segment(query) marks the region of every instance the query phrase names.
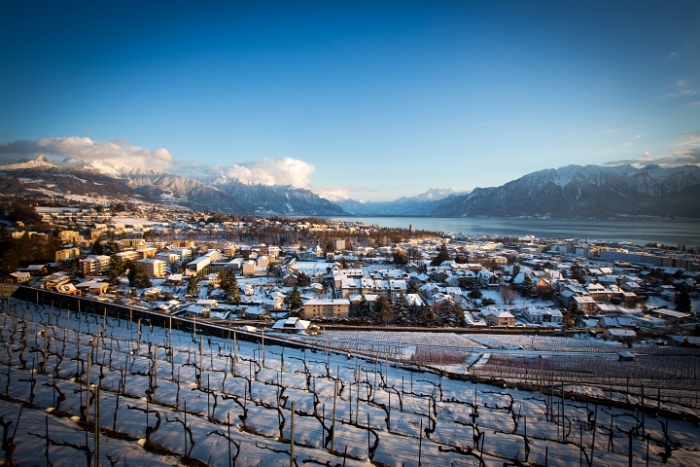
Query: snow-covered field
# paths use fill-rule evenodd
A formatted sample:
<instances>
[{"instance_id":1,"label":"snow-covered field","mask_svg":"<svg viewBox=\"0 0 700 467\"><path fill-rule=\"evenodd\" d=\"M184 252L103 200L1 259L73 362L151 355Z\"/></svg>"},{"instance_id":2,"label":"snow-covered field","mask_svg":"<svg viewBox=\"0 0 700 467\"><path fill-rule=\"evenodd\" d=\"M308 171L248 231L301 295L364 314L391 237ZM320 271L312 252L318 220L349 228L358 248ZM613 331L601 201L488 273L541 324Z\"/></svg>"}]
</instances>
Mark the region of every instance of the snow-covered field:
<instances>
[{"instance_id":1,"label":"snow-covered field","mask_svg":"<svg viewBox=\"0 0 700 467\"><path fill-rule=\"evenodd\" d=\"M620 389L567 385L564 399L560 389L532 392L451 379L386 360L324 351L322 347L304 349L276 346L238 339L235 332L226 340L149 326L99 315L70 312L13 300L0 308L0 421L9 440L3 450L18 465L87 465L96 448L94 423L99 409L99 465L129 466L150 465L274 466L301 465L351 466L370 465L413 466L421 465L501 466L510 461L555 466L570 466L593 457L592 466L626 466L631 448L633 465L645 465L648 453L650 465L659 465L664 457L672 467L700 465L700 428L689 420L700 416L700 411L666 399L658 401L650 388L643 402ZM419 335L403 337L401 346L422 346ZM574 394L600 398L600 403L575 401Z\"/></svg>"}]
</instances>

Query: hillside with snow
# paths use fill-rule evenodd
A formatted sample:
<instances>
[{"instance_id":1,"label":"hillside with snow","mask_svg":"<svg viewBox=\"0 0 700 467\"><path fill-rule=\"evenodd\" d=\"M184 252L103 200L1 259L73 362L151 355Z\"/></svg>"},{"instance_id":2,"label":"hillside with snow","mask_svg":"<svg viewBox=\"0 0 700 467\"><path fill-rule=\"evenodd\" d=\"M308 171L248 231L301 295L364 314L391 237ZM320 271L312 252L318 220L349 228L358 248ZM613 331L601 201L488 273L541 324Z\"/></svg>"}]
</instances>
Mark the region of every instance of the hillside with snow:
<instances>
[{"instance_id":1,"label":"hillside with snow","mask_svg":"<svg viewBox=\"0 0 700 467\"><path fill-rule=\"evenodd\" d=\"M70 198L76 195L103 200L113 198L124 200L140 200L187 207L192 209L246 215L342 215L347 214L340 207L307 190L286 186L257 184L246 181L220 177L207 183L195 179L152 170L94 164L73 160L65 159L59 164L53 164L43 155L34 160L0 166L0 194L13 195L38 195Z\"/></svg>"},{"instance_id":2,"label":"hillside with snow","mask_svg":"<svg viewBox=\"0 0 700 467\"><path fill-rule=\"evenodd\" d=\"M468 194L455 197L429 214L434 216L457 217L530 217L585 219L603 219L632 217L687 218L700 219L700 167L690 166L667 168L651 165L638 169L630 165L609 167L588 165L584 166L571 165L566 167L535 172L496 188L477 188Z\"/></svg>"}]
</instances>

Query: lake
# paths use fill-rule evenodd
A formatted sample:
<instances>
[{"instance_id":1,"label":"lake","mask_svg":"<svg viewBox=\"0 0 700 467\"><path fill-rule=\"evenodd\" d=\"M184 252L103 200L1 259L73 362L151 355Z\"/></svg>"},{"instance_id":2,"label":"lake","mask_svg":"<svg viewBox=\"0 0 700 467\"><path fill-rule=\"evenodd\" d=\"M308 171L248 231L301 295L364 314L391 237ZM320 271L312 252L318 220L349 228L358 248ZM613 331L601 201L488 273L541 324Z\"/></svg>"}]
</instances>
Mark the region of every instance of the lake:
<instances>
[{"instance_id":1,"label":"lake","mask_svg":"<svg viewBox=\"0 0 700 467\"><path fill-rule=\"evenodd\" d=\"M355 222L383 227L400 228L408 228L412 224L416 230L461 233L472 235L524 236L533 235L541 239L554 238L572 238L619 242L624 241L642 244L654 242L673 246L685 244L687 248L700 246L700 222L620 220L570 220L548 219L491 219L457 218L401 217L344 217L322 216L322 219Z\"/></svg>"}]
</instances>

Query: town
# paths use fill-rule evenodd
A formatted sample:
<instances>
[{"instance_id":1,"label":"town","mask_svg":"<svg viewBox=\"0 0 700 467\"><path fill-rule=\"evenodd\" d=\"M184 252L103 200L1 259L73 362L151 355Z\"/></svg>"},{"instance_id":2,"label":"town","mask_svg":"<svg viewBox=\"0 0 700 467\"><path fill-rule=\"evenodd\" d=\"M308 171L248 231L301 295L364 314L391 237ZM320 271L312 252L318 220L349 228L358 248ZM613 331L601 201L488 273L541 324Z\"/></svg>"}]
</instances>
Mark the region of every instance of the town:
<instances>
[{"instance_id":1,"label":"town","mask_svg":"<svg viewBox=\"0 0 700 467\"><path fill-rule=\"evenodd\" d=\"M35 465L42 453L48 463L85 456L86 465L292 465L302 462L323 465L501 465L510 461L523 465L601 465L626 465L660 459L676 465L695 465L700 436L698 429L699 328L696 315L698 258L694 248L590 242L585 239L540 239L423 231L311 218L241 217L147 205L34 206L17 202L5 204L0 235L2 285L0 342L6 350L0 373L4 457L10 465ZM30 428L11 435L10 427L19 425ZM45 440L46 449L36 450L37 439Z\"/></svg>"},{"instance_id":2,"label":"town","mask_svg":"<svg viewBox=\"0 0 700 467\"><path fill-rule=\"evenodd\" d=\"M551 331L626 342L630 346L644 339L667 345L700 345L697 306L700 260L693 248L588 242L584 239L543 239L524 237L467 236L459 233L427 232L412 229L384 229L377 226L310 218L302 219L228 216L147 204L127 207L120 203L112 206L33 207L17 203L8 205L2 224L2 280L6 294L21 285L178 316L203 320L238 321L250 328L269 327L284 333L317 334L321 326L334 329L349 325L394 330L406 328L530 332Z\"/></svg>"}]
</instances>

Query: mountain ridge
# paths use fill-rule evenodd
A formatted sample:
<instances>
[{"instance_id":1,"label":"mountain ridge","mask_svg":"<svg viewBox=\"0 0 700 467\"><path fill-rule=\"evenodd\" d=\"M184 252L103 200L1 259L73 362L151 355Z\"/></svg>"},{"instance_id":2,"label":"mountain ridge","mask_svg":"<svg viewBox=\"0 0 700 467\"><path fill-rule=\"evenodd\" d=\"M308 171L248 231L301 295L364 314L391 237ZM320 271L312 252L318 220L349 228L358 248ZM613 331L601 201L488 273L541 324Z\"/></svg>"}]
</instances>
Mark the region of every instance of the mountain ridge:
<instances>
[{"instance_id":1,"label":"mountain ridge","mask_svg":"<svg viewBox=\"0 0 700 467\"><path fill-rule=\"evenodd\" d=\"M470 192L459 192L455 189L432 189L418 195L385 202L364 202L348 199L334 203L315 194L309 190L288 185L264 185L219 175L204 181L149 169L92 165L84 161L64 159L61 165L52 164L43 154L34 160L0 166L0 193L13 195L17 193L59 195L133 198L145 201L241 215L328 216L403 216L591 219L630 218L700 218L700 167L691 165L665 168L652 164L639 168L628 165L611 166L573 165L533 172L498 187L476 188Z\"/></svg>"},{"instance_id":2,"label":"mountain ridge","mask_svg":"<svg viewBox=\"0 0 700 467\"><path fill-rule=\"evenodd\" d=\"M244 215L347 215L343 209L308 190L285 186L269 186L231 179L226 183L208 184L195 179L149 169L121 167L117 168L110 166L106 171L85 162L79 164L72 160L64 160L62 165L51 164L43 155L34 160L0 166L0 192L7 194L19 193L57 195L89 196L105 198L110 196L135 197L141 200L197 209Z\"/></svg>"},{"instance_id":3,"label":"mountain ridge","mask_svg":"<svg viewBox=\"0 0 700 467\"><path fill-rule=\"evenodd\" d=\"M639 169L629 165L613 166L571 165L556 169L547 169L531 173L498 187L474 189L471 193L455 197L431 212L431 216L458 217L529 217L576 218L667 217L700 218L700 167L688 165L679 167L663 168L653 164Z\"/></svg>"}]
</instances>

